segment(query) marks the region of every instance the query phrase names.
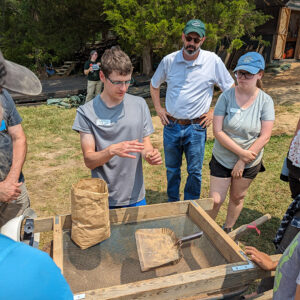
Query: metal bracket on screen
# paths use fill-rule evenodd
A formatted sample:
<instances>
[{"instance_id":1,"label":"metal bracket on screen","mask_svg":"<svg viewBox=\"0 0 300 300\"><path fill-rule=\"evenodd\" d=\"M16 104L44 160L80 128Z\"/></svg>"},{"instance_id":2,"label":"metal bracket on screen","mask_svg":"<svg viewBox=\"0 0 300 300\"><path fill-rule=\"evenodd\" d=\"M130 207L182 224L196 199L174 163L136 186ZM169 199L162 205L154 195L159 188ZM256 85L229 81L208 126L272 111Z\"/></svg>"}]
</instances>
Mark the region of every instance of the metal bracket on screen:
<instances>
[{"instance_id":1,"label":"metal bracket on screen","mask_svg":"<svg viewBox=\"0 0 300 300\"><path fill-rule=\"evenodd\" d=\"M251 262L243 251L240 251L240 252L244 257L247 261L249 263L245 264L231 267L233 271L238 271L252 269L254 268L254 264Z\"/></svg>"}]
</instances>

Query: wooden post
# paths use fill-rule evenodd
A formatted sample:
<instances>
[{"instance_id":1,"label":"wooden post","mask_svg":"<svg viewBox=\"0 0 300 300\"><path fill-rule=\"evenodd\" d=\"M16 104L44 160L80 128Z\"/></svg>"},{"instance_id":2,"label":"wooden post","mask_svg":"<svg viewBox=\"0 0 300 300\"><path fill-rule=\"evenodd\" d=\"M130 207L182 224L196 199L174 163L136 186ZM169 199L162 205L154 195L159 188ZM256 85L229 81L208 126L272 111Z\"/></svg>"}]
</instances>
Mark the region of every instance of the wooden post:
<instances>
[{"instance_id":1,"label":"wooden post","mask_svg":"<svg viewBox=\"0 0 300 300\"><path fill-rule=\"evenodd\" d=\"M64 216L56 216L54 217L53 218L53 259L56 264L61 270L62 274L63 272L63 235L62 228L63 224Z\"/></svg>"},{"instance_id":2,"label":"wooden post","mask_svg":"<svg viewBox=\"0 0 300 300\"><path fill-rule=\"evenodd\" d=\"M110 210L110 220L111 224L123 224L141 221L160 219L172 216L172 217L177 216L186 215L188 210L189 200L170 203L162 203L149 205L145 206L125 208ZM47 217L43 218L37 218L35 221L35 233L40 232L52 231L54 228L54 222L55 218L51 217ZM192 200L197 202L204 210L211 210L213 207L213 198L202 198L204 199ZM59 217L61 217L63 230L71 229L71 215L63 215Z\"/></svg>"},{"instance_id":3,"label":"wooden post","mask_svg":"<svg viewBox=\"0 0 300 300\"><path fill-rule=\"evenodd\" d=\"M299 60L300 58L300 26L298 29L297 39L295 49L295 53L294 58Z\"/></svg>"},{"instance_id":4,"label":"wooden post","mask_svg":"<svg viewBox=\"0 0 300 300\"><path fill-rule=\"evenodd\" d=\"M269 277L272 273L263 270L255 265L253 269L245 270L233 271L232 267L238 264L228 264L194 271L157 278L126 284L105 288L87 291L78 294L84 294L85 300L104 300L121 299L125 300L138 299L164 300L189 298L200 294L216 293L229 288L238 288L244 285L249 284L255 280L260 278ZM271 256L273 261L278 261L280 256L281 255Z\"/></svg>"},{"instance_id":5,"label":"wooden post","mask_svg":"<svg viewBox=\"0 0 300 300\"><path fill-rule=\"evenodd\" d=\"M281 7L279 15L278 22L276 38L276 42L274 54L274 59L282 59L284 53L286 42L288 31L289 24L291 12L291 9L290 9L286 7Z\"/></svg>"},{"instance_id":6,"label":"wooden post","mask_svg":"<svg viewBox=\"0 0 300 300\"><path fill-rule=\"evenodd\" d=\"M223 256L229 263L238 262L245 262L245 258L241 255L241 249L215 222L201 207L194 202L190 202L189 208L188 215L192 220L206 235Z\"/></svg>"}]
</instances>

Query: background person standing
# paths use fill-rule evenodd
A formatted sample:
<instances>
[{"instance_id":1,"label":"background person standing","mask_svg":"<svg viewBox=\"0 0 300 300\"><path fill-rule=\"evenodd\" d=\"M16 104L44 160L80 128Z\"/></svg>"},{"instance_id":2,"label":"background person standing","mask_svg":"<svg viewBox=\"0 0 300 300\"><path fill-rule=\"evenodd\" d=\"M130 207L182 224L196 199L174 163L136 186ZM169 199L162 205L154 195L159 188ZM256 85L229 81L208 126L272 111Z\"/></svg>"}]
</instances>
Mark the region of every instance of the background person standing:
<instances>
[{"instance_id":1,"label":"background person standing","mask_svg":"<svg viewBox=\"0 0 300 300\"><path fill-rule=\"evenodd\" d=\"M98 62L98 54L96 50L92 50L90 54L89 60L85 62L84 69L84 74L87 75L88 79L87 90L86 102L87 102L93 99L96 95L100 94L102 87L102 83L100 79L100 62Z\"/></svg>"},{"instance_id":2,"label":"background person standing","mask_svg":"<svg viewBox=\"0 0 300 300\"><path fill-rule=\"evenodd\" d=\"M203 22L199 20L190 20L186 25L182 34L183 48L164 57L151 80L150 90L153 102L158 116L159 116L164 127L164 140L165 162L167 170L167 177L168 185L167 189L168 197L168 201L179 201L179 190L181 178L181 172L182 156L184 152L187 162L187 168L188 176L184 191L184 200L199 199L201 190L202 170L206 138L206 128L212 121L212 111L209 112L213 94L214 84L218 85L223 91L229 89L234 83L232 78L221 59L215 53L199 49L205 40L205 26ZM163 82L167 82L166 109L161 106L160 99L160 86Z\"/></svg>"}]
</instances>

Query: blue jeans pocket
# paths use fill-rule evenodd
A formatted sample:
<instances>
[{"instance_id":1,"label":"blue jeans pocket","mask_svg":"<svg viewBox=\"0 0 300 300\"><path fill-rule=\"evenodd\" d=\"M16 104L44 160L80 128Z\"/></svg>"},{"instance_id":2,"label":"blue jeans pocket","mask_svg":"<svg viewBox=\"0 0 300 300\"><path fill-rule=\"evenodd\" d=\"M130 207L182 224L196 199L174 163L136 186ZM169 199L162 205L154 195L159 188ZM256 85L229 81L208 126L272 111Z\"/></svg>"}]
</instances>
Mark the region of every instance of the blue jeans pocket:
<instances>
[{"instance_id":1,"label":"blue jeans pocket","mask_svg":"<svg viewBox=\"0 0 300 300\"><path fill-rule=\"evenodd\" d=\"M204 139L203 142L205 143L207 139L207 133L206 128L199 124L191 124L192 128L192 135L194 139L199 140L200 138L200 140Z\"/></svg>"},{"instance_id":2,"label":"blue jeans pocket","mask_svg":"<svg viewBox=\"0 0 300 300\"><path fill-rule=\"evenodd\" d=\"M206 128L202 127L202 125L198 124L192 124L193 129L199 131L206 131Z\"/></svg>"},{"instance_id":3,"label":"blue jeans pocket","mask_svg":"<svg viewBox=\"0 0 300 300\"><path fill-rule=\"evenodd\" d=\"M169 121L169 123L163 126L168 129L172 129L175 125L175 123L171 121Z\"/></svg>"}]
</instances>

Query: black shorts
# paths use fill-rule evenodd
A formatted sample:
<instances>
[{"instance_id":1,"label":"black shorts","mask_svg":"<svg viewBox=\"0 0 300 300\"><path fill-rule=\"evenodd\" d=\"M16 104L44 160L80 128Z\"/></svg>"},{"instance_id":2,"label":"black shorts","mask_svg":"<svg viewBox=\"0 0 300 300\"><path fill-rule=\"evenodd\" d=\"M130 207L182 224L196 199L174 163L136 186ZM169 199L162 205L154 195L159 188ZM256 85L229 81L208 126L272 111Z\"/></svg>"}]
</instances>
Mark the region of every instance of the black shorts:
<instances>
[{"instance_id":1,"label":"black shorts","mask_svg":"<svg viewBox=\"0 0 300 300\"><path fill-rule=\"evenodd\" d=\"M213 155L212 158L209 164L210 170L210 175L213 176L223 178L227 178L232 177L231 175L232 169L229 169L220 164L215 158ZM259 172L264 172L265 168L262 162L262 160L259 164L253 167L248 168L244 169L242 176L243 178L254 179Z\"/></svg>"}]
</instances>

